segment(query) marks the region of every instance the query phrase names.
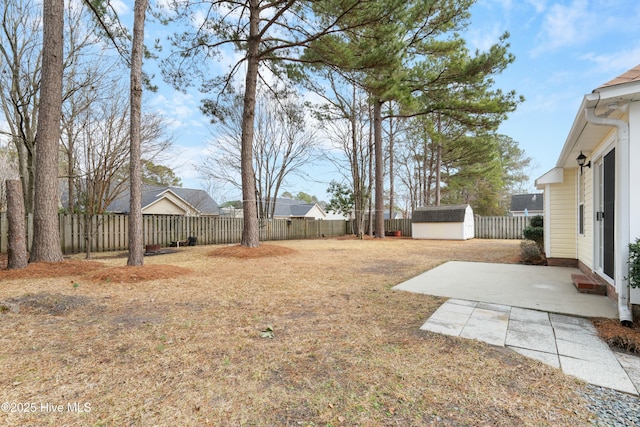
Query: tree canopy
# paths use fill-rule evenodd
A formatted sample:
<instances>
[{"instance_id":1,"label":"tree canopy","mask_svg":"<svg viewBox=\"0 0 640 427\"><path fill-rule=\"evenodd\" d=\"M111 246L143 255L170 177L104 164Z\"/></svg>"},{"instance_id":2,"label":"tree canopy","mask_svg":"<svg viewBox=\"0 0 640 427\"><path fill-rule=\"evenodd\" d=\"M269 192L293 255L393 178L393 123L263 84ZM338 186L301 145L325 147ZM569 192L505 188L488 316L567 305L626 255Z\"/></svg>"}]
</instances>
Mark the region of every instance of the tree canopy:
<instances>
[{"instance_id":1,"label":"tree canopy","mask_svg":"<svg viewBox=\"0 0 640 427\"><path fill-rule=\"evenodd\" d=\"M358 233L362 233L366 216L374 212L376 236L384 236L383 210L404 204L405 211L423 204L470 202L478 212L501 213L510 193L523 189L529 161L514 139L496 133L499 125L522 100L515 92L496 89L494 78L513 62L506 32L484 51L471 52L461 34L470 21L472 0L374 0L270 1L172 0L152 5L157 17L173 21L169 34L171 48L161 64L164 78L179 90L199 89L203 95L201 110L219 131L227 126L226 151L212 149L215 173L222 174L228 165L240 173L227 174L225 184L240 187L244 222L242 245L258 246L259 217L270 215L260 211L260 200L275 200L287 186L287 177L314 162L317 149L334 162L342 179L331 177L330 192L352 198ZM99 112L111 84L129 71L131 84L130 112L115 116L111 123L129 123L128 138L106 138L108 147L123 146L130 160L119 161L116 174L105 174L119 183L104 182L108 188L118 188L128 176L118 169L131 168L130 177L154 184L181 185L181 179L138 146L145 138L145 107L140 100L147 78L142 71L142 59L149 53L141 43L147 0L136 0L137 36L120 23L112 3L104 0L86 0L66 7L67 23L62 70L62 134L56 143L43 143L46 177L54 167L68 181L70 209L82 193L79 182L89 183L87 177L102 173L102 165L87 166L92 158L124 159L101 149L95 138L82 138L100 131L103 121L89 111ZM39 43L41 15L29 0L10 2L3 17L1 56L3 72L17 78L0 82L0 93L7 124L1 131L10 137L12 159L16 157L28 211L34 205L28 195L35 191L35 126L53 126L46 113L57 115L57 98L39 99L53 81L41 80L41 60L53 52L43 52ZM113 58L95 54L93 63L72 52L92 51L92 44L106 39L116 48L127 69L116 66ZM314 201L304 188L297 194L303 201ZM41 124L36 111L46 119ZM70 13L81 8L85 13Z\"/></svg>"}]
</instances>

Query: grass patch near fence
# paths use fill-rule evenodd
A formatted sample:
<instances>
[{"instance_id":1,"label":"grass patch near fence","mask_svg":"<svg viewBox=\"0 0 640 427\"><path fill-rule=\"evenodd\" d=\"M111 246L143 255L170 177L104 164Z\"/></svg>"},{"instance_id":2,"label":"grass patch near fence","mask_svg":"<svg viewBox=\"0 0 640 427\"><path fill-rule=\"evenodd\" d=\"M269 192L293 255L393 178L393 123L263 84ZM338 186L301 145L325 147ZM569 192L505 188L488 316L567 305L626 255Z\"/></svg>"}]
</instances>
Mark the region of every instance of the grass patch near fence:
<instances>
[{"instance_id":1,"label":"grass patch near fence","mask_svg":"<svg viewBox=\"0 0 640 427\"><path fill-rule=\"evenodd\" d=\"M143 267L132 271L122 257L110 256L87 262L76 256L65 262L68 274L48 277L0 271L3 333L0 339L2 401L37 403L38 412L0 413L0 424L13 426L38 425L276 426L487 425L536 425L571 426L588 424L589 411L577 392L584 385L559 371L503 348L418 330L444 299L392 290L392 286L447 261L519 262L519 242L494 240L448 241L419 241L397 237L374 240L328 239L266 243L253 253L234 246L185 247L174 253L146 258ZM44 403L63 406L65 411L52 413L39 410ZM89 411L66 410L76 402Z\"/></svg>"}]
</instances>

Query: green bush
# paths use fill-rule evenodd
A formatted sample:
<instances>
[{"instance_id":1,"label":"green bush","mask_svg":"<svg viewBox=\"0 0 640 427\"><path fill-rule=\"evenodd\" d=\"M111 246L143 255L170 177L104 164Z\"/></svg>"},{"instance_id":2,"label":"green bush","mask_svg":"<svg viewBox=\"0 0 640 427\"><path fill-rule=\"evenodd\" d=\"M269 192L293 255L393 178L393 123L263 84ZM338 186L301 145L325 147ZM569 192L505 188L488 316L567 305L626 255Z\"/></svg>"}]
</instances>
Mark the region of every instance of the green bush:
<instances>
[{"instance_id":1,"label":"green bush","mask_svg":"<svg viewBox=\"0 0 640 427\"><path fill-rule=\"evenodd\" d=\"M525 239L533 241L538 245L540 251L544 251L544 239L543 216L535 216L531 218L530 225L523 230L523 235Z\"/></svg>"},{"instance_id":2,"label":"green bush","mask_svg":"<svg viewBox=\"0 0 640 427\"><path fill-rule=\"evenodd\" d=\"M640 287L640 239L636 239L635 243L629 244L629 275L628 279L630 287Z\"/></svg>"},{"instance_id":3,"label":"green bush","mask_svg":"<svg viewBox=\"0 0 640 427\"><path fill-rule=\"evenodd\" d=\"M538 227L543 228L544 224L544 220L542 216L538 215L531 217L530 226L533 227Z\"/></svg>"},{"instance_id":4,"label":"green bush","mask_svg":"<svg viewBox=\"0 0 640 427\"><path fill-rule=\"evenodd\" d=\"M529 226L523 230L523 234L525 239L534 241L542 246L543 241L544 237L544 229L541 227L535 227Z\"/></svg>"}]
</instances>

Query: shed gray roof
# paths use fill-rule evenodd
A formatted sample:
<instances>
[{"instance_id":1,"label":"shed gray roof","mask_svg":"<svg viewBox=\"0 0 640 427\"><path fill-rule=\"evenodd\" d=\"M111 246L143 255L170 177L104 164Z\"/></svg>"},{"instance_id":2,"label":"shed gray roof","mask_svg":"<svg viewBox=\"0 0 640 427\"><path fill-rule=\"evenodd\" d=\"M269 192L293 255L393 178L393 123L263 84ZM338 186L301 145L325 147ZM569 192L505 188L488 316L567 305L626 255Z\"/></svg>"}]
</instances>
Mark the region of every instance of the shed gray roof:
<instances>
[{"instance_id":1,"label":"shed gray roof","mask_svg":"<svg viewBox=\"0 0 640 427\"><path fill-rule=\"evenodd\" d=\"M534 194L529 194L513 195L511 199L510 212L521 212L525 210L532 211L543 211L543 193L536 193Z\"/></svg>"},{"instance_id":2,"label":"shed gray roof","mask_svg":"<svg viewBox=\"0 0 640 427\"><path fill-rule=\"evenodd\" d=\"M429 206L427 206L418 208L413 211L412 218L412 223L420 223L431 222L435 223L440 222L465 222L466 209L470 206L467 203L462 205Z\"/></svg>"}]
</instances>

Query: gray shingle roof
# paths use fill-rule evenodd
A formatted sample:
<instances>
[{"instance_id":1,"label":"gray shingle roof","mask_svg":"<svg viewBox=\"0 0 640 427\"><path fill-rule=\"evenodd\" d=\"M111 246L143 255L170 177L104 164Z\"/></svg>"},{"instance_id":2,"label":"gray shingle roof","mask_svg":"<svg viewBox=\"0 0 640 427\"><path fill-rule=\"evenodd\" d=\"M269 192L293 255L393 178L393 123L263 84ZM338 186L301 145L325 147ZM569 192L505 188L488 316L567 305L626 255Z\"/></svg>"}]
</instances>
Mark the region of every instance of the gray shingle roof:
<instances>
[{"instance_id":1,"label":"gray shingle roof","mask_svg":"<svg viewBox=\"0 0 640 427\"><path fill-rule=\"evenodd\" d=\"M521 212L525 210L532 211L543 211L543 193L536 193L534 194L529 194L513 195L511 199L510 212Z\"/></svg>"},{"instance_id":2,"label":"gray shingle roof","mask_svg":"<svg viewBox=\"0 0 640 427\"><path fill-rule=\"evenodd\" d=\"M219 206L209 195L205 190L199 189L193 189L178 187L168 187L177 195L200 211L201 213L206 215L219 214Z\"/></svg>"},{"instance_id":3,"label":"gray shingle roof","mask_svg":"<svg viewBox=\"0 0 640 427\"><path fill-rule=\"evenodd\" d=\"M219 206L204 190L183 188L179 187L164 187L143 185L141 194L142 202L141 204L143 208L160 199L165 191L169 190L198 210L203 215L219 215ZM112 212L129 212L129 191L127 189L116 199L108 206L107 211Z\"/></svg>"},{"instance_id":4,"label":"gray shingle roof","mask_svg":"<svg viewBox=\"0 0 640 427\"><path fill-rule=\"evenodd\" d=\"M413 211L412 216L412 223L437 222L464 222L465 218L466 208L470 205L464 204L462 205L428 206L418 208Z\"/></svg>"},{"instance_id":5,"label":"gray shingle roof","mask_svg":"<svg viewBox=\"0 0 640 427\"><path fill-rule=\"evenodd\" d=\"M317 204L311 203L303 203L298 200L291 199L285 198L277 198L275 204L275 208L274 217L303 217L309 213L309 211Z\"/></svg>"}]
</instances>

